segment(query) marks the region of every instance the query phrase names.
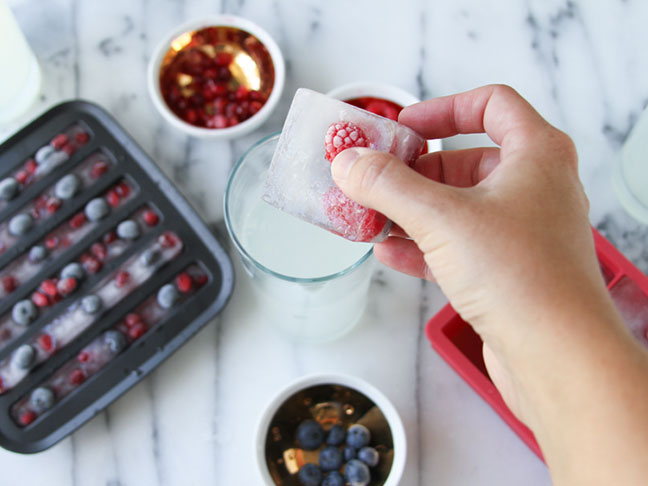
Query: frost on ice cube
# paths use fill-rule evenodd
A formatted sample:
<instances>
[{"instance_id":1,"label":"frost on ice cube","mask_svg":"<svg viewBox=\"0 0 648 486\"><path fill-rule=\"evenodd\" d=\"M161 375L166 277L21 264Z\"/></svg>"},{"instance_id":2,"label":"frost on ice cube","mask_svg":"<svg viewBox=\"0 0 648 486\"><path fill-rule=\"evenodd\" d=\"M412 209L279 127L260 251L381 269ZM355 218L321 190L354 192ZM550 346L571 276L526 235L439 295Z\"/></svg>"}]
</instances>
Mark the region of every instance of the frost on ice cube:
<instances>
[{"instance_id":1,"label":"frost on ice cube","mask_svg":"<svg viewBox=\"0 0 648 486\"><path fill-rule=\"evenodd\" d=\"M391 153L409 165L420 155L426 141L409 128L387 119L340 101L307 89L299 89L295 95L269 169L264 188L263 199L277 208L353 241L378 242L387 238L391 223L384 215L360 205L346 197L336 186L331 176L330 163L338 153L347 148L359 146Z\"/></svg>"},{"instance_id":2,"label":"frost on ice cube","mask_svg":"<svg viewBox=\"0 0 648 486\"><path fill-rule=\"evenodd\" d=\"M648 297L636 283L628 277L624 277L610 289L610 294L620 314L631 332L639 341L643 346L648 347Z\"/></svg>"}]
</instances>

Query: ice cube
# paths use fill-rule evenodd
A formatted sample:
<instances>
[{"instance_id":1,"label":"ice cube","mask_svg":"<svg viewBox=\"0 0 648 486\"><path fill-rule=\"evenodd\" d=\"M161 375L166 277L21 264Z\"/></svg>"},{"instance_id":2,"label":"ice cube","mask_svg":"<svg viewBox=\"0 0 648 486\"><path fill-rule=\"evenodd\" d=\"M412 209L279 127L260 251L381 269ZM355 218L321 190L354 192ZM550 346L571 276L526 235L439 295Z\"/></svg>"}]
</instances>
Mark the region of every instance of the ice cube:
<instances>
[{"instance_id":1,"label":"ice cube","mask_svg":"<svg viewBox=\"0 0 648 486\"><path fill-rule=\"evenodd\" d=\"M295 216L354 241L379 242L387 237L391 224L383 215L356 203L348 198L337 188L331 176L330 162L327 158L327 144L329 157L332 161L331 150L351 146L359 141L364 146L381 151L390 152L409 165L420 155L426 141L412 130L393 121L308 89L297 90L288 114L265 181L263 199L274 206Z\"/></svg>"},{"instance_id":2,"label":"ice cube","mask_svg":"<svg viewBox=\"0 0 648 486\"><path fill-rule=\"evenodd\" d=\"M631 279L627 277L622 277L610 290L610 294L619 312L626 323L627 327L642 345L648 348L648 297L638 285Z\"/></svg>"}]
</instances>

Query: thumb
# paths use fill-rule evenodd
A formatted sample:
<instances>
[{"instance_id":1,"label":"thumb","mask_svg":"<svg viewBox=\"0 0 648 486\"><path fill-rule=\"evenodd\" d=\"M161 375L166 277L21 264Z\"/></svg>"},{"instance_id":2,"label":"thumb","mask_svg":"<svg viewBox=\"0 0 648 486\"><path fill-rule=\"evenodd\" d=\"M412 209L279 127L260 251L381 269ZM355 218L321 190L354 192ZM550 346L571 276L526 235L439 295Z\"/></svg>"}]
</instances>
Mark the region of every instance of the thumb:
<instances>
[{"instance_id":1,"label":"thumb","mask_svg":"<svg viewBox=\"0 0 648 486\"><path fill-rule=\"evenodd\" d=\"M331 169L333 178L338 187L350 198L363 205L379 211L397 223L414 239L425 229L435 214L446 212L453 204L454 196L452 188L427 178L412 169L394 155L365 148L351 148L342 152L334 159Z\"/></svg>"}]
</instances>

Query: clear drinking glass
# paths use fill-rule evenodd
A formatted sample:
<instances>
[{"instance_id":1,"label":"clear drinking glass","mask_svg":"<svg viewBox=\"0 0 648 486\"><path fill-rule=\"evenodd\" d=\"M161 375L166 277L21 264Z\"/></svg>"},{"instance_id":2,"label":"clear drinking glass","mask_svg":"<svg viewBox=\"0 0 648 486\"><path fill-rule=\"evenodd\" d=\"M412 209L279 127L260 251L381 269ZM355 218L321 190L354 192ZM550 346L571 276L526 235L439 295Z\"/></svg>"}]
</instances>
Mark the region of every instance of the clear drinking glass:
<instances>
[{"instance_id":1,"label":"clear drinking glass","mask_svg":"<svg viewBox=\"0 0 648 486\"><path fill-rule=\"evenodd\" d=\"M0 0L0 74L0 124L8 122L19 116L31 106L40 90L41 80L40 68L34 54L30 48L11 11L4 0Z\"/></svg>"},{"instance_id":2,"label":"clear drinking glass","mask_svg":"<svg viewBox=\"0 0 648 486\"><path fill-rule=\"evenodd\" d=\"M298 340L315 342L335 339L350 330L361 316L366 305L373 265L372 244L351 242L287 214L265 203L261 198L265 176L279 137L275 134L258 141L244 154L232 170L225 193L224 210L227 229L239 253L244 267L252 281L252 286L262 308L263 315L287 335Z\"/></svg>"}]
</instances>

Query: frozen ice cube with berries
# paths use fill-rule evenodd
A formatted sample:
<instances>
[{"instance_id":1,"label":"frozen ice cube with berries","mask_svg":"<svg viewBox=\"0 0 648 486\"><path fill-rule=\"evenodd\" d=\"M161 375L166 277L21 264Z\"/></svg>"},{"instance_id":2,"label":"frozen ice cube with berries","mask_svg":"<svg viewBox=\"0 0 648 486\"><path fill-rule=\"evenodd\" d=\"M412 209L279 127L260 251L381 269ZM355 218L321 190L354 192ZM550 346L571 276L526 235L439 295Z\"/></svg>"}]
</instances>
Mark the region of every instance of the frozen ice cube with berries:
<instances>
[{"instance_id":1,"label":"frozen ice cube with berries","mask_svg":"<svg viewBox=\"0 0 648 486\"><path fill-rule=\"evenodd\" d=\"M367 242L379 242L387 237L392 223L384 215L357 203L346 196L335 184L331 175L331 163L337 155L348 148L363 147L391 153L408 165L412 164L424 149L425 140L411 129L396 122L311 90L301 88L297 90L272 159L265 183L263 197L265 201L286 212L330 231L352 241Z\"/></svg>"}]
</instances>

